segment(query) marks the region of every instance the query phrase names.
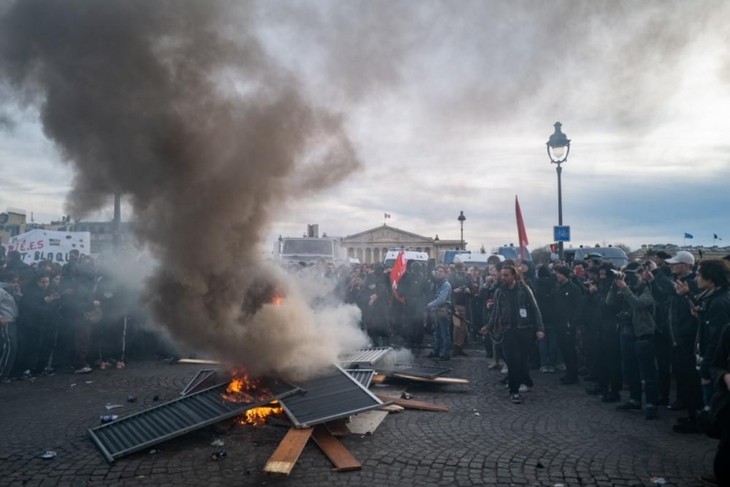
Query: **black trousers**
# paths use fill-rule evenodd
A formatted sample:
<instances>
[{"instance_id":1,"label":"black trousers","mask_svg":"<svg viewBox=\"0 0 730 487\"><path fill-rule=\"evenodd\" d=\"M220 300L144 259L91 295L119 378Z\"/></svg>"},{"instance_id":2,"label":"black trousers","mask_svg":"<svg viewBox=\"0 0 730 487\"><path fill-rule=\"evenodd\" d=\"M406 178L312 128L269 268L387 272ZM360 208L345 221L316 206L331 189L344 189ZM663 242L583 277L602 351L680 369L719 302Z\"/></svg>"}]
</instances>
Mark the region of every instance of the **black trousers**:
<instances>
[{"instance_id":1,"label":"black trousers","mask_svg":"<svg viewBox=\"0 0 730 487\"><path fill-rule=\"evenodd\" d=\"M672 348L672 368L674 372L677 384L677 400L687 408L689 417L695 417L697 411L703 408L703 403L700 376L696 369L696 361L694 351L694 343L679 343Z\"/></svg>"},{"instance_id":2,"label":"black trousers","mask_svg":"<svg viewBox=\"0 0 730 487\"><path fill-rule=\"evenodd\" d=\"M661 333L657 332L655 335L655 350L657 366L658 376L659 400L669 402L671 386L671 363L672 347L671 338L668 332Z\"/></svg>"},{"instance_id":3,"label":"black trousers","mask_svg":"<svg viewBox=\"0 0 730 487\"><path fill-rule=\"evenodd\" d=\"M569 323L558 323L555 328L558 339L559 348L566 366L566 378L576 379L578 376L577 349L576 348L576 330L575 326Z\"/></svg>"},{"instance_id":4,"label":"black trousers","mask_svg":"<svg viewBox=\"0 0 730 487\"><path fill-rule=\"evenodd\" d=\"M600 328L597 370L598 386L607 392L618 393L622 390L620 340L616 322L610 321L603 321Z\"/></svg>"},{"instance_id":5,"label":"black trousers","mask_svg":"<svg viewBox=\"0 0 730 487\"><path fill-rule=\"evenodd\" d=\"M531 388L534 385L529 372L529 360L530 352L535 340L535 330L530 326L529 328L512 328L504 331L504 336L503 347L508 369L508 383L511 394L518 394L521 383Z\"/></svg>"}]
</instances>

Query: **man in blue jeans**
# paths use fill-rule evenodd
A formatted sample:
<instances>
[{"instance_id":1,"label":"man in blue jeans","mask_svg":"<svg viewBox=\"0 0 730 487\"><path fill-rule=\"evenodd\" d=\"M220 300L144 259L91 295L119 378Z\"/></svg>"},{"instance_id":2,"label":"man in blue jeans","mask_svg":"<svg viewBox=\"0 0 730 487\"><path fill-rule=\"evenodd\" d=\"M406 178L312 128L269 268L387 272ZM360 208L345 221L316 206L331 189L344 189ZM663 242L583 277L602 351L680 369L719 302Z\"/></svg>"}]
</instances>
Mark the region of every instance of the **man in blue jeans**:
<instances>
[{"instance_id":1,"label":"man in blue jeans","mask_svg":"<svg viewBox=\"0 0 730 487\"><path fill-rule=\"evenodd\" d=\"M622 307L619 316L621 339L621 355L623 379L629 384L630 394L629 401L616 407L620 411L641 410L642 398L642 380L643 378L646 401L644 410L646 419L653 419L657 418L658 386L654 338L655 323L654 319L655 303L650 287L644 282L642 275L642 266L637 262L631 262L616 277L606 299L608 305L620 302Z\"/></svg>"},{"instance_id":2,"label":"man in blue jeans","mask_svg":"<svg viewBox=\"0 0 730 487\"><path fill-rule=\"evenodd\" d=\"M438 265L435 270L435 280L433 284L433 293L434 299L427 304L427 308L433 318L434 326L434 348L429 357L439 358L445 361L450 360L452 347L451 332L451 322L448 311L449 301L451 290L451 286L447 278L448 272L447 268L443 265Z\"/></svg>"}]
</instances>

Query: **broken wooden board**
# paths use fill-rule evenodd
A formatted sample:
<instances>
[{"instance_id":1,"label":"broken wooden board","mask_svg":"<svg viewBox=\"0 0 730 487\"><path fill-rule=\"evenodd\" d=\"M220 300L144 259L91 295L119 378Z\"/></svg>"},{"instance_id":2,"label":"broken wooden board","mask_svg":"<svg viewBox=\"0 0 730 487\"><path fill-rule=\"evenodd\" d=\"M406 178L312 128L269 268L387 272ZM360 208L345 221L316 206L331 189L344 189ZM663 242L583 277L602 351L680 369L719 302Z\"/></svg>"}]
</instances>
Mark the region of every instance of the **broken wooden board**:
<instances>
[{"instance_id":1,"label":"broken wooden board","mask_svg":"<svg viewBox=\"0 0 730 487\"><path fill-rule=\"evenodd\" d=\"M265 473L274 474L289 475L309 439L313 432L312 428L306 428L302 429L290 428L289 430L265 465L264 470Z\"/></svg>"},{"instance_id":2,"label":"broken wooden board","mask_svg":"<svg viewBox=\"0 0 730 487\"><path fill-rule=\"evenodd\" d=\"M390 404L384 406L379 409L380 411L384 411L390 413L395 413L402 412L405 408L401 406L399 406L395 404Z\"/></svg>"},{"instance_id":3,"label":"broken wooden board","mask_svg":"<svg viewBox=\"0 0 730 487\"><path fill-rule=\"evenodd\" d=\"M314 428L314 432L312 436L315 442L332 463L337 471L343 472L348 471L360 470L362 466L348 450L344 446L338 439L330 434L326 427L319 425Z\"/></svg>"},{"instance_id":4,"label":"broken wooden board","mask_svg":"<svg viewBox=\"0 0 730 487\"><path fill-rule=\"evenodd\" d=\"M183 359L179 359L174 363L189 364L193 364L214 365L220 365L220 361L201 359L197 359L181 358Z\"/></svg>"},{"instance_id":5,"label":"broken wooden board","mask_svg":"<svg viewBox=\"0 0 730 487\"><path fill-rule=\"evenodd\" d=\"M410 399L406 399L377 395L384 402L390 402L408 409L415 409L436 412L449 412L451 408L447 405L435 404L417 400Z\"/></svg>"},{"instance_id":6,"label":"broken wooden board","mask_svg":"<svg viewBox=\"0 0 730 487\"><path fill-rule=\"evenodd\" d=\"M373 434L378 427L388 415L388 411L380 410L372 410L353 416L350 422L347 426L349 431L353 434L362 435L368 435Z\"/></svg>"},{"instance_id":7,"label":"broken wooden board","mask_svg":"<svg viewBox=\"0 0 730 487\"><path fill-rule=\"evenodd\" d=\"M394 373L392 377L420 382L439 384L459 384L468 385L469 381L465 379L449 377L438 377L430 378L407 375L407 374Z\"/></svg>"}]
</instances>

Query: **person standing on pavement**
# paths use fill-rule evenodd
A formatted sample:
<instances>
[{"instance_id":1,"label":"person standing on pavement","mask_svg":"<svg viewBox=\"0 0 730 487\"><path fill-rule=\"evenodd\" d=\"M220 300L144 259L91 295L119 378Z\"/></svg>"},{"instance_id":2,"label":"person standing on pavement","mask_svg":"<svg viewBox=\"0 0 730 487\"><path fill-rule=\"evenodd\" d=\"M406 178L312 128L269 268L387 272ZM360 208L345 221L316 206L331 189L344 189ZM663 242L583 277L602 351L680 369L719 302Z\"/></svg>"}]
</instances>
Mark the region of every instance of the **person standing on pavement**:
<instances>
[{"instance_id":1,"label":"person standing on pavement","mask_svg":"<svg viewBox=\"0 0 730 487\"><path fill-rule=\"evenodd\" d=\"M619 321L621 339L622 377L628 383L630 391L630 401L616 407L617 411L641 410L642 398L642 378L644 382L644 392L646 397L645 418L649 420L657 418L658 389L654 347L654 336L655 324L654 320L655 304L650 288L643 280L642 265L637 262L630 262L615 279L606 299L607 304L611 305L619 301L622 303Z\"/></svg>"},{"instance_id":2,"label":"person standing on pavement","mask_svg":"<svg viewBox=\"0 0 730 487\"><path fill-rule=\"evenodd\" d=\"M730 267L722 260L714 259L702 261L699 265L697 275L697 283L701 293L696 297L699 302L697 310L699 321L698 339L699 353L702 358L700 373L703 395L704 408L709 410L714 390L710 372L710 364L715 355L720 339L720 335L724 326L730 323Z\"/></svg>"},{"instance_id":3,"label":"person standing on pavement","mask_svg":"<svg viewBox=\"0 0 730 487\"><path fill-rule=\"evenodd\" d=\"M545 337L539 342L540 362L541 366L539 370L542 373L554 373L558 358L558 341L555 331L554 323L555 321L555 299L558 285L549 268L545 265L539 265L537 268L537 278L535 282L535 297L540 310L545 330Z\"/></svg>"},{"instance_id":4,"label":"person standing on pavement","mask_svg":"<svg viewBox=\"0 0 730 487\"><path fill-rule=\"evenodd\" d=\"M583 297L583 293L571 279L571 270L566 266L559 266L556 271L558 287L555 297L555 328L560 350L566 366L566 373L559 381L565 385L576 384L578 380L578 367L576 343L576 321L581 311Z\"/></svg>"},{"instance_id":5,"label":"person standing on pavement","mask_svg":"<svg viewBox=\"0 0 730 487\"><path fill-rule=\"evenodd\" d=\"M519 282L519 273L514 265L503 265L500 271L500 277L501 285L495 294L494 303L494 310L487 324L482 331L486 334L491 334L496 327L501 326L503 330L503 344L508 370L507 377L511 401L515 404L521 404L520 386L524 385L526 390L532 387L533 383L529 373L529 354L534 344L535 338L544 339L544 327L540 311L532 291L525 285Z\"/></svg>"},{"instance_id":6,"label":"person standing on pavement","mask_svg":"<svg viewBox=\"0 0 730 487\"><path fill-rule=\"evenodd\" d=\"M655 340L657 362L659 393L658 405L669 405L669 399L671 387L671 362L672 342L669 327L669 309L672 297L675 295L670 266L665 262L672 256L663 251L658 251L654 257L655 269L645 273L645 280L650 285L656 305L655 321L656 325Z\"/></svg>"},{"instance_id":7,"label":"person standing on pavement","mask_svg":"<svg viewBox=\"0 0 730 487\"><path fill-rule=\"evenodd\" d=\"M455 272L449 277L452 293L453 314L452 318L453 324L453 356L467 356L463 349L466 341L467 333L466 315L469 302L471 296L470 291L471 281L465 270L465 265L461 262L455 263Z\"/></svg>"},{"instance_id":8,"label":"person standing on pavement","mask_svg":"<svg viewBox=\"0 0 730 487\"><path fill-rule=\"evenodd\" d=\"M677 402L669 406L671 409L678 410L686 409L687 417L678 419L678 423L671 428L678 433L694 433L699 434L701 430L697 422L698 412L703 407L701 383L699 374L696 367L696 345L698 330L698 320L692 311L693 305L691 301L699 291L693 269L695 261L694 257L689 251L679 251L674 257L665 261L670 265L674 280L675 293L670 302L669 315L669 329L672 342L672 369L677 383Z\"/></svg>"},{"instance_id":9,"label":"person standing on pavement","mask_svg":"<svg viewBox=\"0 0 730 487\"><path fill-rule=\"evenodd\" d=\"M447 278L448 270L444 265L437 265L435 271L435 278L432 287L432 296L435 298L429 302L426 307L432 318L434 325L434 348L428 357L437 358L446 361L450 360L452 347L451 332L452 325L449 319L449 310L451 290L451 286Z\"/></svg>"},{"instance_id":10,"label":"person standing on pavement","mask_svg":"<svg viewBox=\"0 0 730 487\"><path fill-rule=\"evenodd\" d=\"M14 275L6 274L3 278L0 284L0 382L10 382L11 378L11 373L15 364L17 349L18 332L17 323L19 313L18 304L13 292L17 290L17 285L9 282L13 279L18 280Z\"/></svg>"},{"instance_id":11,"label":"person standing on pavement","mask_svg":"<svg viewBox=\"0 0 730 487\"><path fill-rule=\"evenodd\" d=\"M720 428L721 434L713 464L716 484L720 486L730 485L730 324L722 329L716 353L711 362L710 370L715 391L715 397L713 397L713 406L710 412Z\"/></svg>"}]
</instances>

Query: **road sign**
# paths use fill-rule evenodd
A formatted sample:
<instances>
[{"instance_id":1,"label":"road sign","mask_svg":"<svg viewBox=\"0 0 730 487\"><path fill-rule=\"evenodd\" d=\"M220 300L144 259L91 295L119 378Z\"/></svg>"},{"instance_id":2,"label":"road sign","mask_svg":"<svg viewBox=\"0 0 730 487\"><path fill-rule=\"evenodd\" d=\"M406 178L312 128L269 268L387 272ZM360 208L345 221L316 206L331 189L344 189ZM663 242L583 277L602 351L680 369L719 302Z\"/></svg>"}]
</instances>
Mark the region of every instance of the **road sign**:
<instances>
[{"instance_id":1,"label":"road sign","mask_svg":"<svg viewBox=\"0 0 730 487\"><path fill-rule=\"evenodd\" d=\"M554 226L554 241L559 242L566 242L570 241L570 226Z\"/></svg>"}]
</instances>

